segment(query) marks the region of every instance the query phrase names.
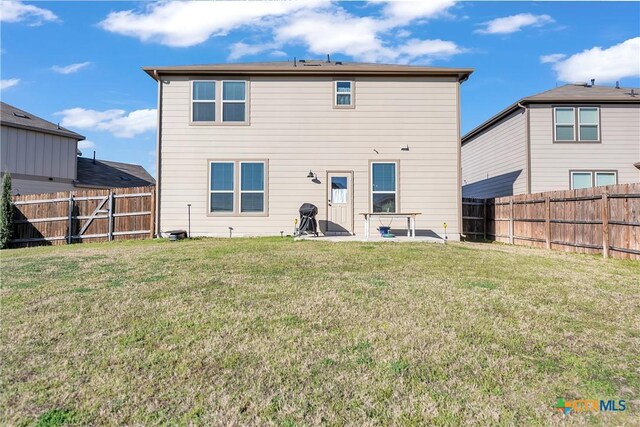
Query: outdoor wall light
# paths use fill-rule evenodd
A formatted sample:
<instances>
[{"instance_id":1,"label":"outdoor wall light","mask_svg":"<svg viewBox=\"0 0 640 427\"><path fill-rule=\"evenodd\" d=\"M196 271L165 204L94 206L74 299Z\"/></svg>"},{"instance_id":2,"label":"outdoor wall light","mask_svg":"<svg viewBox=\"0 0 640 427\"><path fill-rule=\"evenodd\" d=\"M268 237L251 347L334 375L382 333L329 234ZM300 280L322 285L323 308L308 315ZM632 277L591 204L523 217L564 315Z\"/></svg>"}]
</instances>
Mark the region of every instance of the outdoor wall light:
<instances>
[{"instance_id":1,"label":"outdoor wall light","mask_svg":"<svg viewBox=\"0 0 640 427\"><path fill-rule=\"evenodd\" d=\"M401 150L402 151L409 151L409 147L407 143L406 147L402 147Z\"/></svg>"},{"instance_id":2,"label":"outdoor wall light","mask_svg":"<svg viewBox=\"0 0 640 427\"><path fill-rule=\"evenodd\" d=\"M317 175L310 170L307 176L307 178L316 179L317 179Z\"/></svg>"}]
</instances>

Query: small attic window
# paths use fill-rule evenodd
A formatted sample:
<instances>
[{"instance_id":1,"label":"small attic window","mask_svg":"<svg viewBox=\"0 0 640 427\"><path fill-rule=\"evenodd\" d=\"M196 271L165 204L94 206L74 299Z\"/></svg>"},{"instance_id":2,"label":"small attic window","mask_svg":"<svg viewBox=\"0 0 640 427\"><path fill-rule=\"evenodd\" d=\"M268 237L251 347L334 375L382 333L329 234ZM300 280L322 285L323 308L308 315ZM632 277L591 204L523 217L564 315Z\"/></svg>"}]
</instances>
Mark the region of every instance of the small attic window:
<instances>
[{"instance_id":1,"label":"small attic window","mask_svg":"<svg viewBox=\"0 0 640 427\"><path fill-rule=\"evenodd\" d=\"M119 176L120 179L124 181L131 181L131 178L126 176Z\"/></svg>"},{"instance_id":2,"label":"small attic window","mask_svg":"<svg viewBox=\"0 0 640 427\"><path fill-rule=\"evenodd\" d=\"M31 119L30 117L23 113L15 112L14 111L14 116L21 118L27 119Z\"/></svg>"}]
</instances>

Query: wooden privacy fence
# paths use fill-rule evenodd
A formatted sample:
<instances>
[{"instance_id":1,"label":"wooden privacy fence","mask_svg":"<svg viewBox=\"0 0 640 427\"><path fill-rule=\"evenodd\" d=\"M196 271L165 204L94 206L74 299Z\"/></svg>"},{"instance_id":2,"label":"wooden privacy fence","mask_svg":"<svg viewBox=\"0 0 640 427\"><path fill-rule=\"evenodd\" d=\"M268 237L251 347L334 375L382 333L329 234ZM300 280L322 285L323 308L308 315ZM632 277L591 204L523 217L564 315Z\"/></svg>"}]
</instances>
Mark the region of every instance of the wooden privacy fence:
<instances>
[{"instance_id":1,"label":"wooden privacy fence","mask_svg":"<svg viewBox=\"0 0 640 427\"><path fill-rule=\"evenodd\" d=\"M605 258L610 256L629 259L640 259L640 184L635 183L566 191L560 191L504 197L492 199L463 199L463 234L470 240L493 240L508 243L587 253L602 253Z\"/></svg>"},{"instance_id":2,"label":"wooden privacy fence","mask_svg":"<svg viewBox=\"0 0 640 427\"><path fill-rule=\"evenodd\" d=\"M137 239L152 238L154 234L155 202L155 186L108 189L99 189L41 194L14 196L14 232L10 243L12 247L106 241L125 239Z\"/></svg>"}]
</instances>

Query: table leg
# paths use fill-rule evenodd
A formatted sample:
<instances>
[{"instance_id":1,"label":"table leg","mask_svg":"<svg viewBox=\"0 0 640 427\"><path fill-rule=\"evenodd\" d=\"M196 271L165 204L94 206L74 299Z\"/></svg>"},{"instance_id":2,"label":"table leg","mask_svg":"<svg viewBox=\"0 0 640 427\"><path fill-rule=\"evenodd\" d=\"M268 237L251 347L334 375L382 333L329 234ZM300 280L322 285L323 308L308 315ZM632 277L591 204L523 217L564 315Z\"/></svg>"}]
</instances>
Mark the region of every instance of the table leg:
<instances>
[{"instance_id":1,"label":"table leg","mask_svg":"<svg viewBox=\"0 0 640 427\"><path fill-rule=\"evenodd\" d=\"M415 223L416 219L414 215L411 219L412 239L413 237L414 239L416 235L415 230Z\"/></svg>"},{"instance_id":2,"label":"table leg","mask_svg":"<svg viewBox=\"0 0 640 427\"><path fill-rule=\"evenodd\" d=\"M411 223L410 216L408 216L407 219L407 237L410 237L411 235Z\"/></svg>"},{"instance_id":3,"label":"table leg","mask_svg":"<svg viewBox=\"0 0 640 427\"><path fill-rule=\"evenodd\" d=\"M365 215L365 240L368 240L369 236L369 229L370 225L369 216L367 215Z\"/></svg>"}]
</instances>

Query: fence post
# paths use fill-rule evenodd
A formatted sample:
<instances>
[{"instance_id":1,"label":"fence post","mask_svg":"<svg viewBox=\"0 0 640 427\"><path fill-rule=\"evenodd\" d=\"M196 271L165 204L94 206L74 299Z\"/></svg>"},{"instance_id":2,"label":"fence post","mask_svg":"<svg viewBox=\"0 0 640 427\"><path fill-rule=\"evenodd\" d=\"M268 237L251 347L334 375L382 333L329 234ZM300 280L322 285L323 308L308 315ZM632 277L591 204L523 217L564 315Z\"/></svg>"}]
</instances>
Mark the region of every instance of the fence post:
<instances>
[{"instance_id":1,"label":"fence post","mask_svg":"<svg viewBox=\"0 0 640 427\"><path fill-rule=\"evenodd\" d=\"M150 231L149 236L150 238L154 238L155 234L156 206L156 187L150 187L151 196L150 215L150 225L149 227Z\"/></svg>"},{"instance_id":2,"label":"fence post","mask_svg":"<svg viewBox=\"0 0 640 427\"><path fill-rule=\"evenodd\" d=\"M546 195L545 200L545 231L546 249L551 249L551 238L550 207L550 197Z\"/></svg>"},{"instance_id":3,"label":"fence post","mask_svg":"<svg viewBox=\"0 0 640 427\"><path fill-rule=\"evenodd\" d=\"M68 232L67 243L69 244L73 243L72 242L73 229L72 231L73 224L73 212L74 204L73 193L71 192L69 193L68 206Z\"/></svg>"},{"instance_id":4,"label":"fence post","mask_svg":"<svg viewBox=\"0 0 640 427\"><path fill-rule=\"evenodd\" d=\"M483 238L485 242L487 239L487 199L483 199Z\"/></svg>"},{"instance_id":5,"label":"fence post","mask_svg":"<svg viewBox=\"0 0 640 427\"><path fill-rule=\"evenodd\" d=\"M509 212L510 210L509 217L509 242L510 244L514 244L514 207L513 198L510 198L509 205Z\"/></svg>"},{"instance_id":6,"label":"fence post","mask_svg":"<svg viewBox=\"0 0 640 427\"><path fill-rule=\"evenodd\" d=\"M606 190L602 194L602 219L603 247L603 258L609 258L609 209L608 196Z\"/></svg>"},{"instance_id":7,"label":"fence post","mask_svg":"<svg viewBox=\"0 0 640 427\"><path fill-rule=\"evenodd\" d=\"M108 209L108 241L112 241L113 239L114 215L113 217L114 203L114 195L112 191L109 192Z\"/></svg>"}]
</instances>

